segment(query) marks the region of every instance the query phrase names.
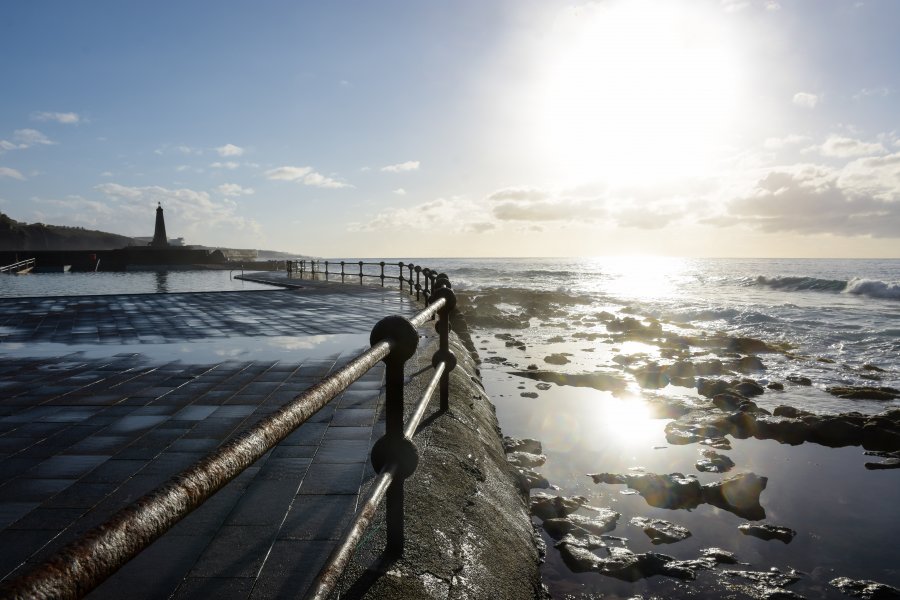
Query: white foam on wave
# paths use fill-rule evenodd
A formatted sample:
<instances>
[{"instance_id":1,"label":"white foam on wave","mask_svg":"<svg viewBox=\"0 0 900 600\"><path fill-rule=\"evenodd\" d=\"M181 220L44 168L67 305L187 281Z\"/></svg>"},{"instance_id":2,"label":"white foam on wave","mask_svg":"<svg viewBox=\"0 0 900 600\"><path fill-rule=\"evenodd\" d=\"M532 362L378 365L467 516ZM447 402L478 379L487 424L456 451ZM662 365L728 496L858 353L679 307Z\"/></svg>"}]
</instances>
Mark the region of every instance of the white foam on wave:
<instances>
[{"instance_id":1,"label":"white foam on wave","mask_svg":"<svg viewBox=\"0 0 900 600\"><path fill-rule=\"evenodd\" d=\"M853 278L847 284L842 293L865 296L882 299L900 300L900 283L890 283L878 280L874 280L858 278Z\"/></svg>"}]
</instances>

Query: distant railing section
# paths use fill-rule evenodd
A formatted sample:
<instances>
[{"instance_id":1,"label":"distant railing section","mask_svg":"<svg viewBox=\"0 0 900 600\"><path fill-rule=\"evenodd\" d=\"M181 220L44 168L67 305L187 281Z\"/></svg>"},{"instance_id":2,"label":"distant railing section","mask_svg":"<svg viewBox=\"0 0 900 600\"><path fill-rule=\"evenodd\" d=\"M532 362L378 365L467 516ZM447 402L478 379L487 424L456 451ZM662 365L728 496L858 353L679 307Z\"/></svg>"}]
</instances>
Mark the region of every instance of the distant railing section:
<instances>
[{"instance_id":1,"label":"distant railing section","mask_svg":"<svg viewBox=\"0 0 900 600\"><path fill-rule=\"evenodd\" d=\"M316 579L308 597L325 599L334 587L386 495L386 553L395 556L404 553L404 481L417 469L419 453L412 439L435 390L439 389L441 412L449 410L449 375L458 361L449 347L450 317L456 302L448 277L429 270L397 262L401 270L400 287L412 280L412 273L425 278L425 285L411 284L409 294L425 292L428 306L409 319L398 315L381 318L370 334L370 349L356 356L345 366L325 378L246 431L233 436L220 447L86 533L22 575L0 586L0 598L82 598L274 447L380 361L385 361L385 435L374 444L370 460L378 475L355 520ZM416 353L419 341L418 329L436 316L439 345L431 360L434 374L408 422L404 425L405 362ZM383 270L389 263L379 262L381 280L389 279ZM411 272L408 280L402 276L403 268ZM318 261L308 264L313 275ZM361 272L366 263L357 262ZM330 275L326 261L325 274Z\"/></svg>"},{"instance_id":2,"label":"distant railing section","mask_svg":"<svg viewBox=\"0 0 900 600\"><path fill-rule=\"evenodd\" d=\"M378 261L380 262L362 261L304 259L286 262L287 277L300 278L321 279L327 281L339 277L341 282L346 282L347 278L358 279L361 285L367 279L379 279L383 288L386 281L397 281L401 289L408 289L410 295L415 294L417 301L423 297L427 301L436 281L440 275L437 271L411 263ZM389 271L394 269L398 269L396 276Z\"/></svg>"},{"instance_id":3,"label":"distant railing section","mask_svg":"<svg viewBox=\"0 0 900 600\"><path fill-rule=\"evenodd\" d=\"M28 270L33 268L35 265L35 258L30 258L25 260L19 261L9 265L4 266L0 266L0 273L5 273L10 274Z\"/></svg>"}]
</instances>

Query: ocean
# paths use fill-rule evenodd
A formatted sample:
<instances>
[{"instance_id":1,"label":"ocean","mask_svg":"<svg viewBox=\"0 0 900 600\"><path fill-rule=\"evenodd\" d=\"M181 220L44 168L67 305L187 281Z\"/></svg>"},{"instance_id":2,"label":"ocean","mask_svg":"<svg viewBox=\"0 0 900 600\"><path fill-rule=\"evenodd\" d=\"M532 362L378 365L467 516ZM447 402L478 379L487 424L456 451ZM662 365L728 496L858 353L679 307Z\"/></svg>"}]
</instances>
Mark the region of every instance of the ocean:
<instances>
[{"instance_id":1,"label":"ocean","mask_svg":"<svg viewBox=\"0 0 900 600\"><path fill-rule=\"evenodd\" d=\"M639 576L632 581L579 569L538 516L533 519L547 550L541 573L555 598L702 597L766 598L791 592L807 598L842 598L831 581L842 576L900 586L900 518L900 471L868 466L885 458L866 454L860 444L781 442L752 435L729 435L726 447L715 447L735 465L726 474L701 469L699 460L711 451L705 440L686 441L670 432L675 415L662 412L711 409L711 399L698 392L702 380L743 383L762 391L751 400L758 415L792 408L822 416L857 412L859 420L900 407L900 399L887 392L878 399L842 397L831 392L835 387L900 389L900 260L722 259L633 258L587 259L427 259L411 261L449 274L481 363L481 376L505 435L541 441L543 463L533 469L547 480L548 487L531 491L572 498L585 505L576 513L590 518L604 508L619 515L594 555L655 552L675 560L696 560L704 549L716 547L735 553L739 564L688 568L681 576ZM167 292L241 288L225 273L182 279L180 274L129 273L92 280L97 274L0 276L0 297L86 293ZM732 475L754 475L765 479L758 503L762 513L703 503L678 507L654 501L623 484L597 483L587 474L670 476L674 472L711 486ZM654 543L635 519L662 519L691 532L678 542ZM737 527L748 523L776 525L795 531L788 542L745 535ZM691 371L674 377L673 364Z\"/></svg>"}]
</instances>

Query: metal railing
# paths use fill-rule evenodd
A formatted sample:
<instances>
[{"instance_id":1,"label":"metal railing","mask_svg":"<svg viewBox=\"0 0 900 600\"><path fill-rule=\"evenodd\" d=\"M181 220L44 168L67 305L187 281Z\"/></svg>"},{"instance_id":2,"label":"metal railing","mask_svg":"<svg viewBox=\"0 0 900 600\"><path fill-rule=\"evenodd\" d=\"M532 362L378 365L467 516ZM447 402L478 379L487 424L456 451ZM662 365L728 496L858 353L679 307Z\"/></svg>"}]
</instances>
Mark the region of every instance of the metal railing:
<instances>
[{"instance_id":1,"label":"metal railing","mask_svg":"<svg viewBox=\"0 0 900 600\"><path fill-rule=\"evenodd\" d=\"M449 409L449 374L458 362L449 347L449 319L456 302L448 277L442 274L433 278L426 308L409 319L396 315L383 318L374 327L370 336L371 347L334 373L300 394L284 406L249 429L233 437L217 449L81 536L26 573L2 585L0 595L5 598L36 598L73 599L85 596L286 437L380 361L385 361L385 410L386 432L373 446L371 460L377 475L370 494L346 535L316 579L310 598L325 598L337 582L359 540L374 517L377 507L386 494L387 554L401 555L404 547L404 480L414 472L418 463L418 452L411 439L436 388L440 388L440 411ZM417 329L438 315L439 348L431 360L435 373L407 424L403 424L405 362L415 354L419 339Z\"/></svg>"},{"instance_id":2,"label":"metal railing","mask_svg":"<svg viewBox=\"0 0 900 600\"><path fill-rule=\"evenodd\" d=\"M36 259L34 258L31 258L16 262L12 264L4 266L0 266L0 273L16 273L34 267Z\"/></svg>"},{"instance_id":3,"label":"metal railing","mask_svg":"<svg viewBox=\"0 0 900 600\"><path fill-rule=\"evenodd\" d=\"M408 289L410 295L415 294L417 301L423 296L427 300L440 274L434 270L410 263L381 261L377 262L315 259L286 261L286 269L289 277L298 278L323 279L329 282L331 277L340 277L340 282L345 282L347 278L358 278L361 284L367 279L379 279L383 288L386 281L398 281L401 290ZM385 268L399 268L398 275L386 274Z\"/></svg>"}]
</instances>

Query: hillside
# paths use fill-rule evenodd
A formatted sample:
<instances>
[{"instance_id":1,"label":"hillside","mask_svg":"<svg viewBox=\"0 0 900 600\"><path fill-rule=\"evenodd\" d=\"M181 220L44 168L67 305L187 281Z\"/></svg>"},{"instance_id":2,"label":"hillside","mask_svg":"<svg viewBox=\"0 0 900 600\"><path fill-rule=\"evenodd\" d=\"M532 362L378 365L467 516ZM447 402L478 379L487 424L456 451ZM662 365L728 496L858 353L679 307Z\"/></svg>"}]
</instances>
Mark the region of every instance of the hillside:
<instances>
[{"instance_id":1,"label":"hillside","mask_svg":"<svg viewBox=\"0 0 900 600\"><path fill-rule=\"evenodd\" d=\"M0 251L77 250L104 250L121 248L135 243L133 238L111 233L74 227L47 225L40 223L29 224L16 221L0 212Z\"/></svg>"}]
</instances>

